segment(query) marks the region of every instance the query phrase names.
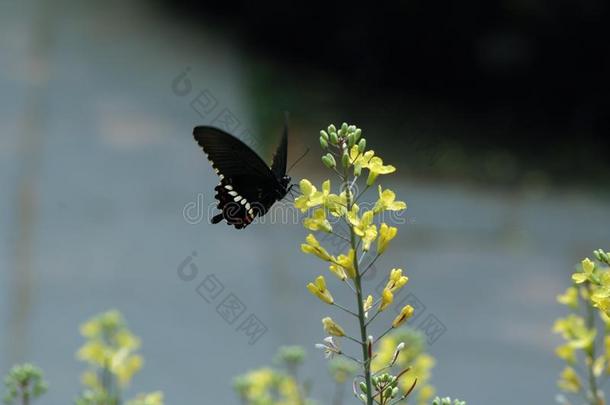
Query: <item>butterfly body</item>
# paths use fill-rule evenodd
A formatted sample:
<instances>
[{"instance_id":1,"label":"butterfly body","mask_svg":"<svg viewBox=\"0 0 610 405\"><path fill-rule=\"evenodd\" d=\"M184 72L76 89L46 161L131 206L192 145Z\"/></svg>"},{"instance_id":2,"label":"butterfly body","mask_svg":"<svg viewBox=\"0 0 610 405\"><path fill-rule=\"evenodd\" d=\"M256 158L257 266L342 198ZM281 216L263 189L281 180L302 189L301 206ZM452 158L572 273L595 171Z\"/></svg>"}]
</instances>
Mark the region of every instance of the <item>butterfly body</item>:
<instances>
[{"instance_id":1,"label":"butterfly body","mask_svg":"<svg viewBox=\"0 0 610 405\"><path fill-rule=\"evenodd\" d=\"M256 217L264 216L275 202L285 197L289 190L291 178L286 173L287 149L287 131L286 127L270 168L250 147L242 141L222 130L211 126L199 126L194 128L194 138L203 149L220 179L220 183L215 188L216 193L215 197L218 201L217 207L222 211L211 219L211 223L218 223L225 219L228 225L232 225L238 229L242 229L252 223Z\"/></svg>"}]
</instances>

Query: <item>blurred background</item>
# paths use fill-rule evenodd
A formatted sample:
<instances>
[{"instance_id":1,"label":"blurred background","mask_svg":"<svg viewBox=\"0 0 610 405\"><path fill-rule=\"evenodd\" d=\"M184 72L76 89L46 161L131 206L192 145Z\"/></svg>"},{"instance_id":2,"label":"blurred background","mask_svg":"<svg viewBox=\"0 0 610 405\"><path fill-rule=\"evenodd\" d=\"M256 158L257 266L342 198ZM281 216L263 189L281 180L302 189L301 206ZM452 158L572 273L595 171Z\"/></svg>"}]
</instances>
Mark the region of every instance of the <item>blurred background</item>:
<instances>
[{"instance_id":1,"label":"blurred background","mask_svg":"<svg viewBox=\"0 0 610 405\"><path fill-rule=\"evenodd\" d=\"M130 392L164 390L167 404L238 403L231 389L231 377L270 362L278 345L300 344L310 352L304 375L314 377L314 398L328 398L332 388L324 374L325 362L312 345L324 337L319 320L327 311L303 287L323 269L297 248L306 233L298 223L276 224L269 220L240 231L206 222L217 178L190 135L195 124L223 125L269 159L278 140L285 110L291 112L290 162L311 146L312 151L290 174L319 182L327 176L318 159L317 132L330 123L350 122L362 128L370 146L399 170L385 180L409 206L399 237L368 282L374 289L391 266L402 265L411 279L407 292L418 299L443 328L428 349L438 360L431 379L441 394L457 396L473 404L552 403L561 362L552 355L558 339L550 333L553 320L562 313L554 298L567 287L573 266L594 249L610 247L609 144L607 133L608 3L601 0L570 1L514 0L461 3L414 1L391 4L269 3L122 0L100 2L11 0L0 2L0 328L0 371L3 375L13 363L28 360L41 365L52 385L45 403L67 403L78 393L81 366L73 355L82 342L76 326L94 314L112 308L120 309L143 341L144 367ZM207 302L196 290L205 277L214 274L224 288L221 298L231 293L244 305L244 316L231 324L216 311L220 301ZM253 344L238 325L253 314L267 330ZM193 281L182 281L177 272L184 263L194 263L199 272ZM336 297L346 303L350 295L336 292Z\"/></svg>"}]
</instances>

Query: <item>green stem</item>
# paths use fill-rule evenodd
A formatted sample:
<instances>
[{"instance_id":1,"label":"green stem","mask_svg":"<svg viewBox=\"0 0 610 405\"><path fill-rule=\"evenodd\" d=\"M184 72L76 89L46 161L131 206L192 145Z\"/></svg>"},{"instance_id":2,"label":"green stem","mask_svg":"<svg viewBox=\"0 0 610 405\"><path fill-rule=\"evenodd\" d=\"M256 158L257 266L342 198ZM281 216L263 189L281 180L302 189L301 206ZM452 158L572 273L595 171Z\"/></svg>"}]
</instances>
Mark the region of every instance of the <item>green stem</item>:
<instances>
[{"instance_id":1,"label":"green stem","mask_svg":"<svg viewBox=\"0 0 610 405\"><path fill-rule=\"evenodd\" d=\"M361 276L358 267L358 261L354 258L355 277L354 281L355 285L358 310L358 317L360 330L362 354L363 358L364 377L366 388L367 405L373 405L373 399L372 392L370 360L369 355L367 337L367 327L365 315L362 289ZM350 233L350 244L352 249L357 252L356 236L352 225L349 223ZM346 191L346 195L348 211L351 211L353 202L352 199L351 191L348 187ZM349 187L349 173L348 168L344 168L344 180Z\"/></svg>"},{"instance_id":2,"label":"green stem","mask_svg":"<svg viewBox=\"0 0 610 405\"><path fill-rule=\"evenodd\" d=\"M29 405L30 403L29 391L28 390L27 383L26 383L21 387L22 397L22 405Z\"/></svg>"}]
</instances>

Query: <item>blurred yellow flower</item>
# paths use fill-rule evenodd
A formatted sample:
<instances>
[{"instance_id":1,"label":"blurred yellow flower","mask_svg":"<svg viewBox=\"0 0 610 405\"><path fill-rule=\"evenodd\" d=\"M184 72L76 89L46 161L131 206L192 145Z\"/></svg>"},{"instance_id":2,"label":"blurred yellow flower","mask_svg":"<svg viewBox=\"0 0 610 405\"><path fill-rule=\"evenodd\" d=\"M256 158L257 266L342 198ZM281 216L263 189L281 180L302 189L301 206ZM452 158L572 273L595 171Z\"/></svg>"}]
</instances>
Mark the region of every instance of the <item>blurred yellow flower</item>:
<instances>
[{"instance_id":1,"label":"blurred yellow flower","mask_svg":"<svg viewBox=\"0 0 610 405\"><path fill-rule=\"evenodd\" d=\"M578 289L575 287L569 287L564 294L557 295L557 301L562 304L569 306L570 308L577 309L578 307Z\"/></svg>"},{"instance_id":2,"label":"blurred yellow flower","mask_svg":"<svg viewBox=\"0 0 610 405\"><path fill-rule=\"evenodd\" d=\"M127 386L130 382L133 376L142 369L143 359L140 355L131 355L129 350L125 349L121 349L115 354L111 360L111 364L110 368L111 372L117 376L118 381L121 386Z\"/></svg>"},{"instance_id":3,"label":"blurred yellow flower","mask_svg":"<svg viewBox=\"0 0 610 405\"><path fill-rule=\"evenodd\" d=\"M314 295L324 302L328 304L333 304L334 302L333 298L326 286L326 283L324 277L320 275L320 276L316 278L315 283L309 283L306 288Z\"/></svg>"},{"instance_id":4,"label":"blurred yellow flower","mask_svg":"<svg viewBox=\"0 0 610 405\"><path fill-rule=\"evenodd\" d=\"M572 314L571 314L564 318L557 319L553 327L553 331L562 335L562 336L567 342L567 344L576 349L584 349L589 347L593 344L596 334L596 330L587 328L585 321L582 317Z\"/></svg>"},{"instance_id":5,"label":"blurred yellow flower","mask_svg":"<svg viewBox=\"0 0 610 405\"><path fill-rule=\"evenodd\" d=\"M344 330L329 317L326 317L322 319L323 326L325 331L330 335L340 337L345 336L345 334Z\"/></svg>"},{"instance_id":6,"label":"blurred yellow flower","mask_svg":"<svg viewBox=\"0 0 610 405\"><path fill-rule=\"evenodd\" d=\"M397 234L397 228L389 226L385 223L381 223L379 231L379 236L377 248L377 253L382 254L386 250L389 243Z\"/></svg>"},{"instance_id":7,"label":"blurred yellow flower","mask_svg":"<svg viewBox=\"0 0 610 405\"><path fill-rule=\"evenodd\" d=\"M301 250L305 253L312 254L326 261L332 261L333 257L322 247L313 234L309 234L306 238L306 244L301 244Z\"/></svg>"},{"instance_id":8,"label":"blurred yellow flower","mask_svg":"<svg viewBox=\"0 0 610 405\"><path fill-rule=\"evenodd\" d=\"M562 359L570 364L574 364L576 361L576 353L574 347L571 346L567 344L566 345L562 345L557 347L555 351L556 355L561 359Z\"/></svg>"},{"instance_id":9,"label":"blurred yellow flower","mask_svg":"<svg viewBox=\"0 0 610 405\"><path fill-rule=\"evenodd\" d=\"M562 372L559 379L558 384L559 388L567 392L574 393L578 393L581 388L581 382L579 377L575 370L571 367L566 367Z\"/></svg>"},{"instance_id":10,"label":"blurred yellow flower","mask_svg":"<svg viewBox=\"0 0 610 405\"><path fill-rule=\"evenodd\" d=\"M127 402L127 405L164 405L164 396L162 392L158 391L153 393L145 394L141 394L137 396L134 400Z\"/></svg>"}]
</instances>

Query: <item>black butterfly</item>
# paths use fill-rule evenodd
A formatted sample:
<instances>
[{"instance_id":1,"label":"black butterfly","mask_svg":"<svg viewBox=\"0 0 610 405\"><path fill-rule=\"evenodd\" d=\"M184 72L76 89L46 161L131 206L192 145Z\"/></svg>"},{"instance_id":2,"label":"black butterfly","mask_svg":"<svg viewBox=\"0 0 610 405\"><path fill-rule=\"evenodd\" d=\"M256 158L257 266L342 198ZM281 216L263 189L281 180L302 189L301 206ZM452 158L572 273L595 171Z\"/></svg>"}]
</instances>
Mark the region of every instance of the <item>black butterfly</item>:
<instances>
[{"instance_id":1,"label":"black butterfly","mask_svg":"<svg viewBox=\"0 0 610 405\"><path fill-rule=\"evenodd\" d=\"M256 217L265 215L273 204L285 197L290 190L289 186L291 179L286 173L287 157L287 143L288 131L286 126L270 167L249 147L239 139L218 128L207 126L196 126L193 132L194 138L203 149L220 179L220 183L215 187L216 193L215 198L219 201L217 206L222 212L212 217L212 223L217 223L225 219L228 225L233 225L238 229L246 228Z\"/></svg>"}]
</instances>

